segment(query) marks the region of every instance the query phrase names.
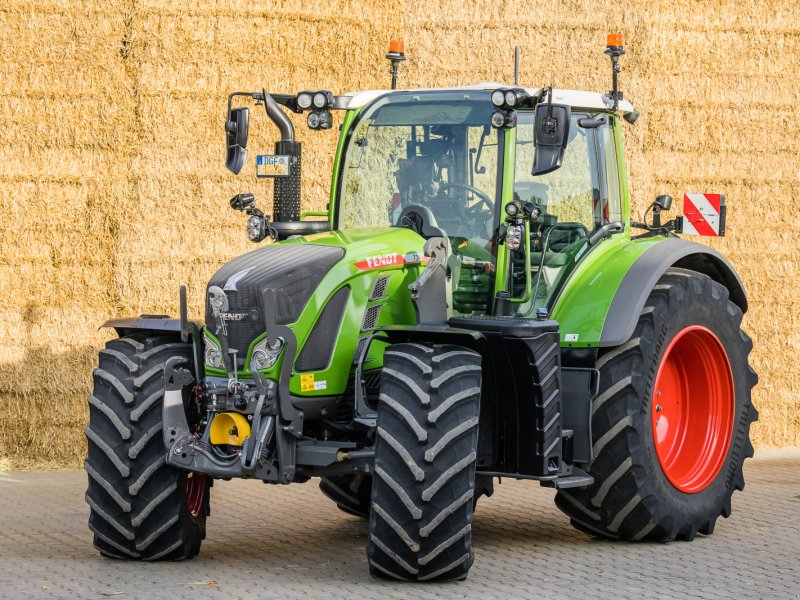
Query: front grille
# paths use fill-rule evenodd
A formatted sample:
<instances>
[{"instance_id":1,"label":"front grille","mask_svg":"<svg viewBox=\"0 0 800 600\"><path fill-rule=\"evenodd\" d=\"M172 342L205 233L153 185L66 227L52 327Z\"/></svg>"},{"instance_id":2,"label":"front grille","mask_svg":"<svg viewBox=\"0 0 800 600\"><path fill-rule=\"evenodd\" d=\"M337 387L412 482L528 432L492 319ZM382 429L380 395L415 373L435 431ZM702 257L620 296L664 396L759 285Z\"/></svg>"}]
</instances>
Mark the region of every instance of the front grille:
<instances>
[{"instance_id":1,"label":"front grille","mask_svg":"<svg viewBox=\"0 0 800 600\"><path fill-rule=\"evenodd\" d=\"M382 305L376 305L367 308L362 323L361 331L369 331L375 329L379 318Z\"/></svg>"},{"instance_id":2,"label":"front grille","mask_svg":"<svg viewBox=\"0 0 800 600\"><path fill-rule=\"evenodd\" d=\"M349 293L349 287L345 286L336 292L324 308L296 361L296 370L301 371L307 371L322 370L328 366L337 339Z\"/></svg>"},{"instance_id":3,"label":"front grille","mask_svg":"<svg viewBox=\"0 0 800 600\"><path fill-rule=\"evenodd\" d=\"M210 279L208 286L217 286L223 289L228 299L230 313L247 315L241 321L227 321L229 347L238 351L239 368L243 363L250 343L264 331L264 317L262 301L264 289L274 290L276 305L275 321L280 325L296 321L318 284L333 265L343 257L344 251L340 248L308 244L269 246L255 250L233 260L222 267ZM206 323L215 334L219 336L217 319L213 316L210 305L206 300Z\"/></svg>"}]
</instances>

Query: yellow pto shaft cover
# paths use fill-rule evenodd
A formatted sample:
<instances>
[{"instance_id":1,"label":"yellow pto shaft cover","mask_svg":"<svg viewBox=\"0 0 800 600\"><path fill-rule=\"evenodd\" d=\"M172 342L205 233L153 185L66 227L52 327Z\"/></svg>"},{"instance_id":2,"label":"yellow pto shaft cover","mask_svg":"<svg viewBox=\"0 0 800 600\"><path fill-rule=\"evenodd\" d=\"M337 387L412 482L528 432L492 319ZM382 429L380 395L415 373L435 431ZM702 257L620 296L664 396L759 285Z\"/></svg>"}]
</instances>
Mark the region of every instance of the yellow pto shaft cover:
<instances>
[{"instance_id":1,"label":"yellow pto shaft cover","mask_svg":"<svg viewBox=\"0 0 800 600\"><path fill-rule=\"evenodd\" d=\"M228 412L217 414L213 420L210 427L210 442L215 445L226 445L239 446L243 445L244 441L250 437L250 426L245 416L238 413Z\"/></svg>"}]
</instances>

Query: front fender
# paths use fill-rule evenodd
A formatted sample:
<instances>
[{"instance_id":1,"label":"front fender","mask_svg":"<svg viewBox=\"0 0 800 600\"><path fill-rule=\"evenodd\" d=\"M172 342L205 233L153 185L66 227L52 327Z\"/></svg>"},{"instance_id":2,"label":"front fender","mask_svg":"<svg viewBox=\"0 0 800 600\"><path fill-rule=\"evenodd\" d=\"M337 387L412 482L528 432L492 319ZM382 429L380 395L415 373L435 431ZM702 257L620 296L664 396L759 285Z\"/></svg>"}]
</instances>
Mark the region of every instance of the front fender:
<instances>
[{"instance_id":1,"label":"front fender","mask_svg":"<svg viewBox=\"0 0 800 600\"><path fill-rule=\"evenodd\" d=\"M552 315L560 324L562 347L611 347L619 345L630 338L649 294L663 274L671 267L678 267L706 274L729 290L730 298L743 312L747 312L747 301L743 283L730 263L716 251L706 246L678 238L643 238L632 240L626 236L619 236L604 242L580 263L557 299Z\"/></svg>"},{"instance_id":2,"label":"front fender","mask_svg":"<svg viewBox=\"0 0 800 600\"><path fill-rule=\"evenodd\" d=\"M202 331L204 326L202 321L191 320L187 322L186 331L182 326L181 320L164 315L143 315L139 317L110 319L101 324L101 328L113 328L120 337L138 333L160 334L171 333L180 335L182 340L192 342L194 362L193 369L198 382L202 379L204 368Z\"/></svg>"}]
</instances>

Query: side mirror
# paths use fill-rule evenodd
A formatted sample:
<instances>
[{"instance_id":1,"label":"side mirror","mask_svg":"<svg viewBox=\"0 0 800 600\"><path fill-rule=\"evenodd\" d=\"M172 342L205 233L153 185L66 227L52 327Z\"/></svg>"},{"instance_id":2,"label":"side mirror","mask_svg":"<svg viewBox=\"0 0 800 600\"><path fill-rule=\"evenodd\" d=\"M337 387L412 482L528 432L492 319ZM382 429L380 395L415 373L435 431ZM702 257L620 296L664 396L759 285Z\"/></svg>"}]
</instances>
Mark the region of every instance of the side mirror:
<instances>
[{"instance_id":1,"label":"side mirror","mask_svg":"<svg viewBox=\"0 0 800 600\"><path fill-rule=\"evenodd\" d=\"M247 146L249 123L249 109L245 107L232 108L225 125L227 150L226 161L226 167L235 174L238 174L243 168L247 155L246 145Z\"/></svg>"},{"instance_id":2,"label":"side mirror","mask_svg":"<svg viewBox=\"0 0 800 600\"><path fill-rule=\"evenodd\" d=\"M658 195L655 200L654 204L664 211L669 211L672 205L673 199L670 195Z\"/></svg>"},{"instance_id":3,"label":"side mirror","mask_svg":"<svg viewBox=\"0 0 800 600\"><path fill-rule=\"evenodd\" d=\"M540 175L548 173L561 167L565 149L567 145L570 127L571 113L571 106L546 103L541 103L536 106L534 120L535 159L531 175Z\"/></svg>"}]
</instances>

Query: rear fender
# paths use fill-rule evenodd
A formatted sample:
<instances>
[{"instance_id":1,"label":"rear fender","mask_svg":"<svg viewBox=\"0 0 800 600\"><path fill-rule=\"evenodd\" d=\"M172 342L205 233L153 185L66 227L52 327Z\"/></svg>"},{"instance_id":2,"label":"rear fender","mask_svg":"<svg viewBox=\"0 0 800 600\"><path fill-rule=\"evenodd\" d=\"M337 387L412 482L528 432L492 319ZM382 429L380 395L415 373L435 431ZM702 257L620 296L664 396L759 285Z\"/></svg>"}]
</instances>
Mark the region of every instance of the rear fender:
<instances>
[{"instance_id":1,"label":"rear fender","mask_svg":"<svg viewBox=\"0 0 800 600\"><path fill-rule=\"evenodd\" d=\"M559 322L562 348L591 348L616 346L626 341L633 332L648 296L663 274L672 266L706 274L729 290L730 298L745 313L747 309L747 300L743 284L731 264L721 255L709 247L678 238L649 237L632 240L624 235L602 242L581 261L566 283L553 308L552 318Z\"/></svg>"},{"instance_id":2,"label":"rear fender","mask_svg":"<svg viewBox=\"0 0 800 600\"><path fill-rule=\"evenodd\" d=\"M705 274L728 289L730 300L745 313L748 307L744 285L732 265L720 254L711 248L692 242L677 238L671 238L645 251L631 266L617 290L611 303L603 328L599 346L604 347L618 346L628 340L633 333L641 312L650 293L658 281L669 268L676 267L694 271Z\"/></svg>"}]
</instances>

